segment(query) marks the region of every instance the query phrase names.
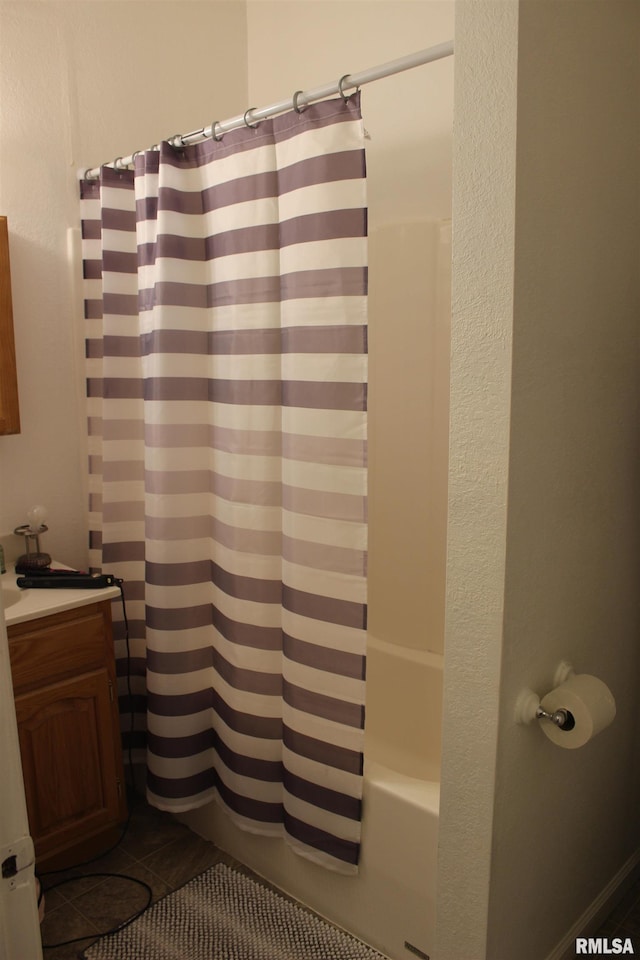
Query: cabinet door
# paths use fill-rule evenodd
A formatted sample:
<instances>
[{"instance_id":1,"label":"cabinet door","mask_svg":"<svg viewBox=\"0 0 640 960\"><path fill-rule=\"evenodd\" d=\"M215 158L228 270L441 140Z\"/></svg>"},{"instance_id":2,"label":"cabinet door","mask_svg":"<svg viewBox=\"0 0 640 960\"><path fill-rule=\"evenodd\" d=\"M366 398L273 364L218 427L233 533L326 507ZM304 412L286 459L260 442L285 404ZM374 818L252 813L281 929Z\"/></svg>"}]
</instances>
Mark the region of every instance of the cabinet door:
<instances>
[{"instance_id":1,"label":"cabinet door","mask_svg":"<svg viewBox=\"0 0 640 960\"><path fill-rule=\"evenodd\" d=\"M100 669L15 698L30 828L39 858L99 832L119 819L121 790L113 740L112 689L107 669Z\"/></svg>"}]
</instances>

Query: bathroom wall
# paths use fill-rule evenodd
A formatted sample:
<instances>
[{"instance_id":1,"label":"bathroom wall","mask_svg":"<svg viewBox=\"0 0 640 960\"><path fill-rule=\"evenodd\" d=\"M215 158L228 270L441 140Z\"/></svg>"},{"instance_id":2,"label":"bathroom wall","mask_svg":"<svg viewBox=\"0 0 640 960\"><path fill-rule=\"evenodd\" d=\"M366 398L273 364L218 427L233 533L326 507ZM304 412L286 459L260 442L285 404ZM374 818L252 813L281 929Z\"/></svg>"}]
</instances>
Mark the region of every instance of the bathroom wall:
<instances>
[{"instance_id":1,"label":"bathroom wall","mask_svg":"<svg viewBox=\"0 0 640 960\"><path fill-rule=\"evenodd\" d=\"M22 430L20 435L0 438L0 537L13 557L23 544L11 533L15 526L26 521L28 507L40 502L48 508L50 530L40 544L69 565L85 566L87 561L83 345L78 305L78 265L72 258L78 228L77 171L132 152L179 132L186 132L242 112L247 104L246 6L243 0L204 2L80 0L76 2L4 2L0 3L0 212L9 219L14 316Z\"/></svg>"},{"instance_id":2,"label":"bathroom wall","mask_svg":"<svg viewBox=\"0 0 640 960\"><path fill-rule=\"evenodd\" d=\"M362 112L370 140L366 141L368 185L370 289L369 312L369 631L382 641L440 653L443 649L448 427L449 295L448 253L443 264L440 226L451 217L451 155L453 100L453 57L363 86ZM277 101L298 89L306 90L454 38L454 3L449 0L248 0L249 97L252 105Z\"/></svg>"},{"instance_id":3,"label":"bathroom wall","mask_svg":"<svg viewBox=\"0 0 640 960\"><path fill-rule=\"evenodd\" d=\"M506 3L461 0L456 10L456 81L449 539L437 960L554 960L573 955L573 939L608 906L608 899L640 863L637 769L638 765L640 512L638 333L640 297L638 268L638 5L626 2ZM613 691L619 709L613 724L580 750L562 750L550 743L536 726L518 726L513 719L518 692L528 686L541 695L551 689L556 666L562 658L603 679Z\"/></svg>"}]
</instances>

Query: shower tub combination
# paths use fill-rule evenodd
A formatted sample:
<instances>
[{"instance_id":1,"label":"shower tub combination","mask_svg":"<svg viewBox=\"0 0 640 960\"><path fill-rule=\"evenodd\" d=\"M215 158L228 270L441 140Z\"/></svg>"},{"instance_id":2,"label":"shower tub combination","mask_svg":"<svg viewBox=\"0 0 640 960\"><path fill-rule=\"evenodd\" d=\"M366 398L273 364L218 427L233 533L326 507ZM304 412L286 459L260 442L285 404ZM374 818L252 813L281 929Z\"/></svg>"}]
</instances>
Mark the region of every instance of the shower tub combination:
<instances>
[{"instance_id":1,"label":"shower tub combination","mask_svg":"<svg viewBox=\"0 0 640 960\"><path fill-rule=\"evenodd\" d=\"M438 830L442 668L441 655L396 646L368 636L367 721L361 859L357 877L332 872L294 854L282 840L252 835L238 829L216 803L181 816L184 822L283 891L394 960L431 956L434 945L437 836Z\"/></svg>"}]
</instances>

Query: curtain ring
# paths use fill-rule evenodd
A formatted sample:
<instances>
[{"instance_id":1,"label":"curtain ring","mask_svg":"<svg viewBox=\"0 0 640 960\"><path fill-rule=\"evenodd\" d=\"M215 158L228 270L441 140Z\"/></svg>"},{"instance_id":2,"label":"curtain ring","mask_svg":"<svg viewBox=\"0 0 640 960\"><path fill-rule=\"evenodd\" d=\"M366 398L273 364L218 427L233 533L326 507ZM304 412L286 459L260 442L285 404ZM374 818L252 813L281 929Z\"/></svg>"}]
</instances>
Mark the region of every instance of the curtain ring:
<instances>
[{"instance_id":1,"label":"curtain ring","mask_svg":"<svg viewBox=\"0 0 640 960\"><path fill-rule=\"evenodd\" d=\"M294 94L292 100L293 108L297 114L301 114L306 110L306 106L302 108L298 106L298 98L303 92L303 90L297 90Z\"/></svg>"},{"instance_id":2,"label":"curtain ring","mask_svg":"<svg viewBox=\"0 0 640 960\"><path fill-rule=\"evenodd\" d=\"M216 136L215 131L216 126L218 125L219 121L216 120L211 123L211 138L218 142L222 141L224 134Z\"/></svg>"},{"instance_id":3,"label":"curtain ring","mask_svg":"<svg viewBox=\"0 0 640 960\"><path fill-rule=\"evenodd\" d=\"M260 121L252 124L248 121L247 117L252 111L256 109L255 107L250 107L244 112L243 119L245 126L251 129L256 129L259 125Z\"/></svg>"},{"instance_id":4,"label":"curtain ring","mask_svg":"<svg viewBox=\"0 0 640 960\"><path fill-rule=\"evenodd\" d=\"M355 91L349 95L345 95L344 90L344 85L345 81L349 79L350 74L346 74L339 79L338 86L338 90L340 95L345 103L356 93L357 93L360 88L356 85Z\"/></svg>"}]
</instances>

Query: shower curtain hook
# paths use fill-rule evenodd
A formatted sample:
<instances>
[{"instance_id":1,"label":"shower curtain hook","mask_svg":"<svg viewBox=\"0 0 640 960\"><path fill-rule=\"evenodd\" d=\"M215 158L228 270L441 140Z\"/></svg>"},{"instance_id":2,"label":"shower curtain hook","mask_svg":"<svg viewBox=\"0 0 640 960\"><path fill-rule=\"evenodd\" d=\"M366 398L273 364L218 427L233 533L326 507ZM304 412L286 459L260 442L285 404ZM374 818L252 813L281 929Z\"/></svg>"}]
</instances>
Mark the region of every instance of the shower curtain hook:
<instances>
[{"instance_id":1,"label":"shower curtain hook","mask_svg":"<svg viewBox=\"0 0 640 960\"><path fill-rule=\"evenodd\" d=\"M296 113L299 114L303 113L307 108L308 105L302 108L298 106L298 100L299 96L303 93L303 90L297 90L294 94L292 100L293 108Z\"/></svg>"},{"instance_id":2,"label":"shower curtain hook","mask_svg":"<svg viewBox=\"0 0 640 960\"><path fill-rule=\"evenodd\" d=\"M224 134L220 134L219 136L216 136L215 129L219 122L218 120L211 122L211 138L218 142L222 141Z\"/></svg>"},{"instance_id":3,"label":"shower curtain hook","mask_svg":"<svg viewBox=\"0 0 640 960\"><path fill-rule=\"evenodd\" d=\"M344 92L344 85L345 81L349 79L350 74L344 74L340 79L338 83L338 88L340 95L345 103L356 93L360 90L359 86L355 84L356 88L355 91L347 96Z\"/></svg>"},{"instance_id":4,"label":"shower curtain hook","mask_svg":"<svg viewBox=\"0 0 640 960\"><path fill-rule=\"evenodd\" d=\"M245 112L243 116L243 120L246 127L253 129L258 128L260 121L253 124L249 122L247 118L250 113L256 109L256 107L249 107Z\"/></svg>"}]
</instances>

